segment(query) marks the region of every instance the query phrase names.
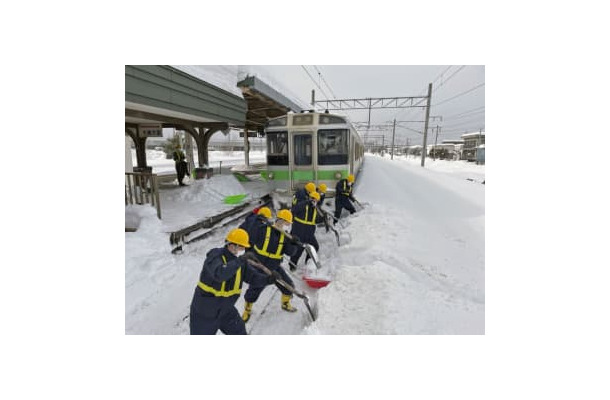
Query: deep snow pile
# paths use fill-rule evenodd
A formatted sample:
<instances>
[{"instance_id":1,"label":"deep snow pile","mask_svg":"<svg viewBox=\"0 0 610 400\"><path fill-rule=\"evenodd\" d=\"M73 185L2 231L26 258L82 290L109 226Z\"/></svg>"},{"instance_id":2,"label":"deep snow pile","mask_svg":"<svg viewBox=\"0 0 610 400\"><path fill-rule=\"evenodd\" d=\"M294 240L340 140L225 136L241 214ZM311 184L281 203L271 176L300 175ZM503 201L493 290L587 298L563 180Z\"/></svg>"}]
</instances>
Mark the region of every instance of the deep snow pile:
<instances>
[{"instance_id":1,"label":"deep snow pile","mask_svg":"<svg viewBox=\"0 0 610 400\"><path fill-rule=\"evenodd\" d=\"M451 164L445 166L446 171L430 170L410 163L367 155L363 171L358 177L354 195L362 202L369 202L370 206L342 220L344 236L351 236L351 243L337 247L334 235L318 228L319 254L323 266L334 270L334 281L324 289L308 291L319 312L318 321L311 323L300 298L292 301L299 309L297 315L280 311L279 292L269 286L255 305L252 320L246 327L255 334L484 334L485 288L484 282L485 258L485 186L465 179L461 173L484 175L484 166ZM126 233L126 333L157 334L188 334L188 308L207 250L222 245L223 237L231 227L185 249L185 254L179 256L171 255L167 235L159 231L159 223L150 209L136 233ZM243 294L236 305L240 313L243 307ZM298 287L303 291L303 283L295 281ZM452 174L452 167L462 172ZM267 303L266 313L260 315Z\"/></svg>"}]
</instances>

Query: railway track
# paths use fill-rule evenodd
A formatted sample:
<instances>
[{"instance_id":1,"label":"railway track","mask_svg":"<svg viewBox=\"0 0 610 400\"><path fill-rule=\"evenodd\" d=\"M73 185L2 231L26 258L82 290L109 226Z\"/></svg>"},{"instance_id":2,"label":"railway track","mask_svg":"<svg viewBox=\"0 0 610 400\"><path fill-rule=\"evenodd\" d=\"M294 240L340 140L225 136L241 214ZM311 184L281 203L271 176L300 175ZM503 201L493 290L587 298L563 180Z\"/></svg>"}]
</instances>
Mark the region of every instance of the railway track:
<instances>
[{"instance_id":1,"label":"railway track","mask_svg":"<svg viewBox=\"0 0 610 400\"><path fill-rule=\"evenodd\" d=\"M174 247L171 252L173 254L182 254L184 245L202 240L213 234L219 229L234 223L240 219L244 219L251 213L254 208L265 206L271 204L271 196L268 194L257 199L245 203L232 209L212 217L206 219L195 224L170 234L170 244Z\"/></svg>"}]
</instances>

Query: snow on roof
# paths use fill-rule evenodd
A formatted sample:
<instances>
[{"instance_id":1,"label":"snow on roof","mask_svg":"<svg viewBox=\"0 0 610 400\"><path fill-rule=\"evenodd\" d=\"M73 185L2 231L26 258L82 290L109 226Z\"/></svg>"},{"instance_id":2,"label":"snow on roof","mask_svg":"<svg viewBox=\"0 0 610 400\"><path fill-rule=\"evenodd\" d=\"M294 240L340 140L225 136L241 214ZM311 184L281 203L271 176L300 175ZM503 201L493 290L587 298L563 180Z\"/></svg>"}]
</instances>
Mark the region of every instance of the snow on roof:
<instances>
[{"instance_id":1,"label":"snow on roof","mask_svg":"<svg viewBox=\"0 0 610 400\"><path fill-rule=\"evenodd\" d=\"M481 136L485 136L485 132L480 132L482 133L476 132L472 132L474 133L469 133L461 135L462 138L476 137L480 135Z\"/></svg>"},{"instance_id":2,"label":"snow on roof","mask_svg":"<svg viewBox=\"0 0 610 400\"><path fill-rule=\"evenodd\" d=\"M241 89L237 87L238 77L238 67L229 65L172 65L170 66L215 86L239 97L243 98Z\"/></svg>"},{"instance_id":3,"label":"snow on roof","mask_svg":"<svg viewBox=\"0 0 610 400\"><path fill-rule=\"evenodd\" d=\"M309 104L303 101L292 92L272 78L261 66L227 65L170 65L174 68L216 86L237 96L243 98L241 90L236 84L248 76L255 76L270 87L298 105L302 109L308 109L313 108Z\"/></svg>"},{"instance_id":4,"label":"snow on roof","mask_svg":"<svg viewBox=\"0 0 610 400\"><path fill-rule=\"evenodd\" d=\"M303 101L295 94L277 81L261 66L240 65L238 69L238 75L239 81L246 79L249 76L255 76L270 87L284 96L297 105L303 110L307 110L312 108L311 105Z\"/></svg>"}]
</instances>

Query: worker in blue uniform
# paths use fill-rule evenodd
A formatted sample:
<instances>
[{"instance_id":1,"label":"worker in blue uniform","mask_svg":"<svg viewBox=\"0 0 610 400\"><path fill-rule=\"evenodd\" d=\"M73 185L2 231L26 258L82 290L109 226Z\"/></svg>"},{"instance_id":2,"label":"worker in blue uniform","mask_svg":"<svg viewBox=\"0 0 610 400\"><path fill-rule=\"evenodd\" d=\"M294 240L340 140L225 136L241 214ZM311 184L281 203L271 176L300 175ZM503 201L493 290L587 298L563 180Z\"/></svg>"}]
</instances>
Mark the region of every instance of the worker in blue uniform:
<instances>
[{"instance_id":1,"label":"worker in blue uniform","mask_svg":"<svg viewBox=\"0 0 610 400\"><path fill-rule=\"evenodd\" d=\"M292 213L286 209L282 209L277 213L277 217L273 226L258 226L253 241L253 245L250 251L255 257L271 271L278 274L283 281L294 287L294 283L290 277L282 267L281 264L284 254L291 255L298 249L295 244L285 236L284 232L288 231L293 221ZM251 284L244 295L245 307L242 318L245 323L250 319L253 305L257 300L265 288L270 283L264 282L261 284ZM286 311L293 312L298 310L290 304L293 293L280 284L276 284L282 294L281 299L281 309Z\"/></svg>"},{"instance_id":2,"label":"worker in blue uniform","mask_svg":"<svg viewBox=\"0 0 610 400\"><path fill-rule=\"evenodd\" d=\"M321 207L323 205L325 198L327 190L327 185L323 183L322 184L321 183L317 189L318 194L319 192L320 198L320 199L318 203Z\"/></svg>"},{"instance_id":3,"label":"worker in blue uniform","mask_svg":"<svg viewBox=\"0 0 610 400\"><path fill-rule=\"evenodd\" d=\"M355 180L354 175L350 174L346 179L342 179L338 182L336 186L335 209L335 221L339 219L343 208L347 209L351 214L355 213L356 211L352 203L351 202L356 200L353 195L352 192L354 180Z\"/></svg>"},{"instance_id":4,"label":"worker in blue uniform","mask_svg":"<svg viewBox=\"0 0 610 400\"><path fill-rule=\"evenodd\" d=\"M272 217L272 211L267 207L261 207L261 208L253 210L253 213L247 217L243 223L238 227L244 230L248 233L251 246L253 243L253 237L258 227L262 225L266 225Z\"/></svg>"},{"instance_id":5,"label":"worker in blue uniform","mask_svg":"<svg viewBox=\"0 0 610 400\"><path fill-rule=\"evenodd\" d=\"M316 206L320 200L320 196L318 192L314 191L309 193L309 198L307 201L303 201L292 207L292 210L294 221L291 233L293 236L297 236L303 244L311 244L317 252L320 248L315 236L316 224L324 221L323 216L318 214ZM299 247L296 252L291 258L291 270L295 269L299 259L304 249L303 247ZM306 257L306 263L309 256Z\"/></svg>"},{"instance_id":6,"label":"worker in blue uniform","mask_svg":"<svg viewBox=\"0 0 610 400\"><path fill-rule=\"evenodd\" d=\"M292 202L292 206L294 206L299 202L304 201L308 199L308 194L316 190L315 184L313 182L309 182L301 189L296 191L294 195L293 196Z\"/></svg>"},{"instance_id":7,"label":"worker in blue uniform","mask_svg":"<svg viewBox=\"0 0 610 400\"><path fill-rule=\"evenodd\" d=\"M248 235L244 230L239 228L230 231L226 237L224 247L212 249L207 253L198 284L195 290L190 308L190 334L216 334L218 330L226 334L246 334L245 325L234 305L240 295L243 280L252 285L259 285L274 281L280 277L276 274L268 276L247 263L248 255L244 255L245 249L250 247Z\"/></svg>"}]
</instances>

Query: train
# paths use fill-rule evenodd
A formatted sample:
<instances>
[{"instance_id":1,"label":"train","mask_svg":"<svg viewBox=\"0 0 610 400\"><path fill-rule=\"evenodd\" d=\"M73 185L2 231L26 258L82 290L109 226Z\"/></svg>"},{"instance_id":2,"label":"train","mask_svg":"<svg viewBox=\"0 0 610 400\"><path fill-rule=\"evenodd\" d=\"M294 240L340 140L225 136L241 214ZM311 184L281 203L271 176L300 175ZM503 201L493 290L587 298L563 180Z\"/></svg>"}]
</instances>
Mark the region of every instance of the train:
<instances>
[{"instance_id":1,"label":"train","mask_svg":"<svg viewBox=\"0 0 610 400\"><path fill-rule=\"evenodd\" d=\"M326 112L305 111L300 113L289 113L283 116L269 119L264 129L267 145L267 169L262 175L267 181L274 196L282 204L287 204L293 193L310 181L315 183L317 187L323 183L328 186L327 197L334 197L335 183L351 174L357 176L364 160L364 142L347 117Z\"/></svg>"}]
</instances>

